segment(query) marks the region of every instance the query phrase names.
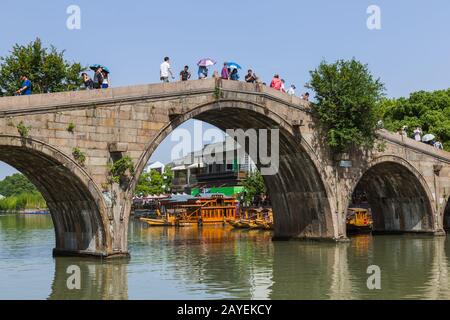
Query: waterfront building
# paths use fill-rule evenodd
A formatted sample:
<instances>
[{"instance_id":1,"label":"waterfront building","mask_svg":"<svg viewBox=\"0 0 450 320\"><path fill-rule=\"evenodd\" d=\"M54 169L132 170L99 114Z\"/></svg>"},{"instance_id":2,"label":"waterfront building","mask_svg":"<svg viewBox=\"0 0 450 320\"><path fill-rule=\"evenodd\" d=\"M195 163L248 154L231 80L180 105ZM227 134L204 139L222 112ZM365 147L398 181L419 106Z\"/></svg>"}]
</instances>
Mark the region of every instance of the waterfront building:
<instances>
[{"instance_id":1,"label":"waterfront building","mask_svg":"<svg viewBox=\"0 0 450 320\"><path fill-rule=\"evenodd\" d=\"M189 153L189 154L168 164L172 169L174 177L172 192L187 193L195 196L201 193L222 193L228 196L233 196L243 191L242 183L247 173L256 170L256 165L246 154L242 161L238 160L236 155L241 147L237 144L229 143L229 139L218 143L205 145L201 150ZM222 153L221 161L211 161L209 152L212 150L217 154Z\"/></svg>"}]
</instances>

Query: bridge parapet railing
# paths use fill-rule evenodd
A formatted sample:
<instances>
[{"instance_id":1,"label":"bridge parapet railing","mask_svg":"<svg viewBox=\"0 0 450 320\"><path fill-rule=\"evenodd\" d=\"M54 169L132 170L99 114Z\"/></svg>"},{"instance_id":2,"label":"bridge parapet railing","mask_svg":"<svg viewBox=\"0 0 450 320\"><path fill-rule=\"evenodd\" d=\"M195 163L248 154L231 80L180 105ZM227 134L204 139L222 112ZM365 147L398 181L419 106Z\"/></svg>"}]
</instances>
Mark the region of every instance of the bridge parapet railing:
<instances>
[{"instance_id":1,"label":"bridge parapet railing","mask_svg":"<svg viewBox=\"0 0 450 320\"><path fill-rule=\"evenodd\" d=\"M406 136L394 133L388 131L383 129L378 131L377 133L379 137L392 143L403 146L421 153L428 155L432 157L437 158L442 161L450 163L450 152L445 151L424 143L416 141L413 139Z\"/></svg>"},{"instance_id":2,"label":"bridge parapet railing","mask_svg":"<svg viewBox=\"0 0 450 320\"><path fill-rule=\"evenodd\" d=\"M94 90L84 90L65 92L42 94L35 94L27 96L20 96L4 97L0 98L0 116L4 116L12 113L32 111L39 109L43 111L54 108L73 108L79 106L97 104L102 104L143 99L157 99L187 95L214 93L217 85L220 85L221 90L240 93L249 93L269 97L280 102L296 107L303 108L309 108L309 103L297 97L288 95L261 84L252 84L238 81L224 80L218 83L216 79L207 79L205 80L195 80L179 82L140 85Z\"/></svg>"}]
</instances>

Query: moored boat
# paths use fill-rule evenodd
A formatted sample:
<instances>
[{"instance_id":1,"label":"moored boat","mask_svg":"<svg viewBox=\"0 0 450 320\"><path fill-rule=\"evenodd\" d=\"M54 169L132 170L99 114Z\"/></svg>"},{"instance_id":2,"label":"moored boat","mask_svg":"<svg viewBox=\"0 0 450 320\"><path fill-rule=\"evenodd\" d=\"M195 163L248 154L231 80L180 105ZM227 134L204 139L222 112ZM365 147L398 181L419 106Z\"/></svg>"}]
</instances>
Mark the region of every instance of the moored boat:
<instances>
[{"instance_id":1,"label":"moored boat","mask_svg":"<svg viewBox=\"0 0 450 320\"><path fill-rule=\"evenodd\" d=\"M168 213L164 214L161 214L159 210L157 210L156 213L157 216L153 218L144 217L140 217L139 220L146 223L150 226L172 226L176 225L177 219L175 216Z\"/></svg>"},{"instance_id":2,"label":"moored boat","mask_svg":"<svg viewBox=\"0 0 450 320\"><path fill-rule=\"evenodd\" d=\"M372 227L373 221L368 209L360 208L349 208L348 210L346 222L347 229L347 233L369 233L372 231Z\"/></svg>"},{"instance_id":3,"label":"moored boat","mask_svg":"<svg viewBox=\"0 0 450 320\"><path fill-rule=\"evenodd\" d=\"M251 208L245 210L242 215L240 219L233 221L229 221L228 223L235 228L257 229L266 230L273 230L273 217L271 209L263 209L265 210Z\"/></svg>"}]
</instances>

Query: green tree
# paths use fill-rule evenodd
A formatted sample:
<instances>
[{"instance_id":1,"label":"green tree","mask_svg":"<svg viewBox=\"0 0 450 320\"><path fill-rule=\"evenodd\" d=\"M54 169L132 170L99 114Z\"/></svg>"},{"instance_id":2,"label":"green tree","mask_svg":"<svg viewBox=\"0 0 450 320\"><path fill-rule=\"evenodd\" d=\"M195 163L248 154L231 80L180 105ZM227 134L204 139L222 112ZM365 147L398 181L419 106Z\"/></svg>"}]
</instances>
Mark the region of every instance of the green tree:
<instances>
[{"instance_id":1,"label":"green tree","mask_svg":"<svg viewBox=\"0 0 450 320\"><path fill-rule=\"evenodd\" d=\"M135 195L141 196L145 196L151 194L150 174L150 173L143 172L139 178L139 180L135 190Z\"/></svg>"},{"instance_id":2,"label":"green tree","mask_svg":"<svg viewBox=\"0 0 450 320\"><path fill-rule=\"evenodd\" d=\"M262 194L266 194L266 188L263 177L262 177L261 173L257 170L256 170L252 172L247 172L242 184L244 188L244 201L247 202L252 202L255 195Z\"/></svg>"},{"instance_id":3,"label":"green tree","mask_svg":"<svg viewBox=\"0 0 450 320\"><path fill-rule=\"evenodd\" d=\"M5 177L0 183L0 194L5 197L16 196L26 193L39 193L35 186L22 174L18 173Z\"/></svg>"},{"instance_id":4,"label":"green tree","mask_svg":"<svg viewBox=\"0 0 450 320\"><path fill-rule=\"evenodd\" d=\"M388 99L384 99L377 105L377 113L380 119L383 119L384 127L388 130L395 132L399 130L404 126L407 126L408 137L411 137L414 129L417 127L421 127L424 133L431 133L435 135L439 141L443 143L445 150L450 151L450 89L429 92L421 91L412 93L408 98Z\"/></svg>"},{"instance_id":5,"label":"green tree","mask_svg":"<svg viewBox=\"0 0 450 320\"><path fill-rule=\"evenodd\" d=\"M171 192L173 185L173 173L170 167L169 166L165 166L164 172L163 174L164 186L165 192Z\"/></svg>"},{"instance_id":6,"label":"green tree","mask_svg":"<svg viewBox=\"0 0 450 320\"><path fill-rule=\"evenodd\" d=\"M140 176L138 183L136 187L135 194L140 196L144 195L155 194L161 194L169 192L171 191L173 177L172 172L169 167L166 167L164 173L162 174L156 170L152 169L149 173L145 172Z\"/></svg>"},{"instance_id":7,"label":"green tree","mask_svg":"<svg viewBox=\"0 0 450 320\"><path fill-rule=\"evenodd\" d=\"M25 209L39 209L47 207L45 201L35 186L23 175L19 173L16 173L3 179L0 183L0 194L6 198L0 199L0 211L15 211Z\"/></svg>"},{"instance_id":8,"label":"green tree","mask_svg":"<svg viewBox=\"0 0 450 320\"><path fill-rule=\"evenodd\" d=\"M375 80L369 71L367 66L354 59L348 61L340 60L330 65L323 60L316 70L310 71L311 79L307 87L314 90L318 116L328 144L334 152L347 152L352 145L373 147L377 120L375 111L376 105L383 96L384 86L379 79Z\"/></svg>"},{"instance_id":9,"label":"green tree","mask_svg":"<svg viewBox=\"0 0 450 320\"><path fill-rule=\"evenodd\" d=\"M82 83L80 73L85 70L80 63L71 63L64 59L64 55L65 51L58 51L53 45L48 48L43 47L41 40L38 37L36 40L26 45L14 45L9 55L4 57L0 57L0 95L13 95L16 90L20 87L20 76L25 74L32 82L33 93L39 93L58 92L78 89Z\"/></svg>"}]
</instances>

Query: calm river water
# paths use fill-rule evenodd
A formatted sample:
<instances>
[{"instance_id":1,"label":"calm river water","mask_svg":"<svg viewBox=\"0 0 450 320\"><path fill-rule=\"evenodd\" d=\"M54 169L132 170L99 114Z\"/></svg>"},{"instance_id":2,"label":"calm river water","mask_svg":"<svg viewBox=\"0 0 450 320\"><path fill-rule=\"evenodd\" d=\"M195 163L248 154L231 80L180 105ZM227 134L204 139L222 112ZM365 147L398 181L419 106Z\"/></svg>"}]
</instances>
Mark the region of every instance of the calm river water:
<instances>
[{"instance_id":1,"label":"calm river water","mask_svg":"<svg viewBox=\"0 0 450 320\"><path fill-rule=\"evenodd\" d=\"M358 236L343 244L298 242L272 242L270 231L239 231L221 226L173 228L150 228L134 219L130 224L129 247L132 257L129 261L102 261L71 258L53 258L51 254L54 243L54 233L50 215L1 215L0 220L0 299L223 299L440 299L450 299L450 240L444 237L410 236ZM368 277L367 266L376 264L381 268L381 290L368 290L366 283ZM66 272L69 265L78 265L81 270L81 290L68 290L66 283L69 276Z\"/></svg>"}]
</instances>

